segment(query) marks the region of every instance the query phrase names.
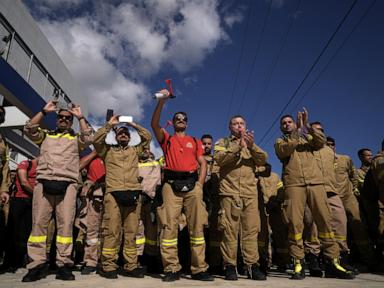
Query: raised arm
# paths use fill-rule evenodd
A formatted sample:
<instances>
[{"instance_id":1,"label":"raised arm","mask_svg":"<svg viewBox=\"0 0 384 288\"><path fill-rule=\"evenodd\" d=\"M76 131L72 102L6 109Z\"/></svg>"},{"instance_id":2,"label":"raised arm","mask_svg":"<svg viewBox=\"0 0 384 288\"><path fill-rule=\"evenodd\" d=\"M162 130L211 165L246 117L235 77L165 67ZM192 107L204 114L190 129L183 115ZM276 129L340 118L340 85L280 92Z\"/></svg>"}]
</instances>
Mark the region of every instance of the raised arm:
<instances>
[{"instance_id":1,"label":"raised arm","mask_svg":"<svg viewBox=\"0 0 384 288\"><path fill-rule=\"evenodd\" d=\"M139 144L137 145L136 146L137 152L139 153L144 151L144 147L149 147L152 137L151 133L146 129L140 125L134 122L130 122L132 123L126 123L130 126L136 130L141 140Z\"/></svg>"},{"instance_id":2,"label":"raised arm","mask_svg":"<svg viewBox=\"0 0 384 288\"><path fill-rule=\"evenodd\" d=\"M166 89L164 89L159 92L168 95L168 97L166 98L159 99L155 109L152 116L151 125L153 131L156 138L159 143L162 143L164 140L164 133L160 125L160 119L162 110L165 103L170 96L170 92Z\"/></svg>"},{"instance_id":3,"label":"raised arm","mask_svg":"<svg viewBox=\"0 0 384 288\"><path fill-rule=\"evenodd\" d=\"M106 137L113 127L119 123L118 119L119 115L113 115L108 122L95 133L93 139L93 144L95 148L95 149L100 157L104 158L106 153L108 149L107 145L105 142Z\"/></svg>"},{"instance_id":4,"label":"raised arm","mask_svg":"<svg viewBox=\"0 0 384 288\"><path fill-rule=\"evenodd\" d=\"M55 103L56 102L50 101L43 107L44 108L28 121L24 127L24 132L27 137L31 139L34 143L39 145L44 140L45 136L45 131L39 128L42 118L48 113L54 112L58 109Z\"/></svg>"},{"instance_id":5,"label":"raised arm","mask_svg":"<svg viewBox=\"0 0 384 288\"><path fill-rule=\"evenodd\" d=\"M291 155L295 150L299 143L299 137L297 133L298 132L294 132L285 140L279 137L276 141L274 146L275 148L275 152L278 158L282 161L291 156Z\"/></svg>"},{"instance_id":6,"label":"raised arm","mask_svg":"<svg viewBox=\"0 0 384 288\"><path fill-rule=\"evenodd\" d=\"M236 163L240 158L241 147L237 142L230 145L225 145L225 139L221 139L215 144L214 149L214 159L218 166L221 167L225 166L232 163ZM228 146L230 147L225 147Z\"/></svg>"}]
</instances>

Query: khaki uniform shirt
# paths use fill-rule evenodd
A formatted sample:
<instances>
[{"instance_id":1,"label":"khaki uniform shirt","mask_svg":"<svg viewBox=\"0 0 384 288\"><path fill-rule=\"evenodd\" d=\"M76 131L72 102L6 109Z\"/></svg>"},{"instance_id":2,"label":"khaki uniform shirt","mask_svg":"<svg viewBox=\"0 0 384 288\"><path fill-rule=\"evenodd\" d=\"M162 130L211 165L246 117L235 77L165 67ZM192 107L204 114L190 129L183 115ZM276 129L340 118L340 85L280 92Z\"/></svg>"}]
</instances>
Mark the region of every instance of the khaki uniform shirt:
<instances>
[{"instance_id":1,"label":"khaki uniform shirt","mask_svg":"<svg viewBox=\"0 0 384 288\"><path fill-rule=\"evenodd\" d=\"M233 136L220 139L215 145L215 153L214 158L220 169L219 171L220 177L220 195L227 196L237 195L241 197L251 198L258 197L257 188L257 180L255 173L256 166L261 166L265 164L267 159L267 153L265 152L254 143L250 150L248 147L244 148L241 147L237 138Z\"/></svg>"},{"instance_id":2,"label":"khaki uniform shirt","mask_svg":"<svg viewBox=\"0 0 384 288\"><path fill-rule=\"evenodd\" d=\"M336 154L336 177L338 194L341 196L346 195L349 193L353 193L354 190L357 189L357 183L358 183L356 171L353 164L352 160L349 156Z\"/></svg>"},{"instance_id":3,"label":"khaki uniform shirt","mask_svg":"<svg viewBox=\"0 0 384 288\"><path fill-rule=\"evenodd\" d=\"M269 200L272 196L279 196L278 198L282 200L283 200L283 195L278 195L279 193L277 192L282 191L283 185L283 184L278 175L272 171L269 177L264 177L260 176L258 177L259 181L259 185L262 193L263 195L264 204L267 204Z\"/></svg>"},{"instance_id":4,"label":"khaki uniform shirt","mask_svg":"<svg viewBox=\"0 0 384 288\"><path fill-rule=\"evenodd\" d=\"M149 160L141 162L138 165L139 172L139 176L142 177L141 185L142 187L142 191L146 194L151 198L153 199L154 198L156 194L156 190L158 185L161 185L161 167L159 162L154 160Z\"/></svg>"},{"instance_id":5,"label":"khaki uniform shirt","mask_svg":"<svg viewBox=\"0 0 384 288\"><path fill-rule=\"evenodd\" d=\"M214 161L214 157L211 155L204 155L207 165L207 170L205 182L204 187L204 191L208 192L210 196L217 196L219 192L219 171L220 169L216 162Z\"/></svg>"},{"instance_id":6,"label":"khaki uniform shirt","mask_svg":"<svg viewBox=\"0 0 384 288\"><path fill-rule=\"evenodd\" d=\"M379 192L380 206L383 207L384 203L384 151L382 151L376 155L372 162L371 167L372 173L375 183L378 188Z\"/></svg>"},{"instance_id":7,"label":"khaki uniform shirt","mask_svg":"<svg viewBox=\"0 0 384 288\"><path fill-rule=\"evenodd\" d=\"M92 143L92 129L87 130L78 134L68 131L61 132L57 130L51 131L39 128L39 125L32 125L28 121L24 128L25 134L36 144L40 146L40 154L38 160L36 180L42 179L46 180L65 181L77 183L79 178L79 152L84 149Z\"/></svg>"},{"instance_id":8,"label":"khaki uniform shirt","mask_svg":"<svg viewBox=\"0 0 384 288\"><path fill-rule=\"evenodd\" d=\"M324 187L326 192L332 192L336 193L338 192L337 188L336 173L336 160L334 151L329 147L325 146L319 150L314 152L315 157L318 162L324 178Z\"/></svg>"},{"instance_id":9,"label":"khaki uniform shirt","mask_svg":"<svg viewBox=\"0 0 384 288\"><path fill-rule=\"evenodd\" d=\"M3 192L8 192L9 186L9 149L4 140L2 135L0 133L0 159L1 157L0 166L0 172L1 170L0 177L0 193Z\"/></svg>"},{"instance_id":10,"label":"khaki uniform shirt","mask_svg":"<svg viewBox=\"0 0 384 288\"><path fill-rule=\"evenodd\" d=\"M100 157L103 158L106 168L106 193L117 191L125 191L129 190L133 191L138 190L142 190L142 187L139 181L138 164L138 154L143 152L145 147L148 147L152 137L148 130L137 124L137 131L142 141L136 146L129 146L124 147L115 145L109 145L105 143L106 136L113 127L107 123L96 132L94 136L94 146Z\"/></svg>"},{"instance_id":11,"label":"khaki uniform shirt","mask_svg":"<svg viewBox=\"0 0 384 288\"><path fill-rule=\"evenodd\" d=\"M302 186L318 184L324 184L324 179L319 164L314 155L314 152L319 150L325 145L326 141L325 135L319 129L309 129L309 134L301 135L296 131L289 135L285 135L277 139L275 143L275 152L277 156L283 164L283 182L285 187L298 186Z\"/></svg>"},{"instance_id":12,"label":"khaki uniform shirt","mask_svg":"<svg viewBox=\"0 0 384 288\"><path fill-rule=\"evenodd\" d=\"M368 166L361 166L360 168L356 170L357 174L358 182L358 184L357 188L361 194L364 185L365 177L370 167Z\"/></svg>"}]
</instances>

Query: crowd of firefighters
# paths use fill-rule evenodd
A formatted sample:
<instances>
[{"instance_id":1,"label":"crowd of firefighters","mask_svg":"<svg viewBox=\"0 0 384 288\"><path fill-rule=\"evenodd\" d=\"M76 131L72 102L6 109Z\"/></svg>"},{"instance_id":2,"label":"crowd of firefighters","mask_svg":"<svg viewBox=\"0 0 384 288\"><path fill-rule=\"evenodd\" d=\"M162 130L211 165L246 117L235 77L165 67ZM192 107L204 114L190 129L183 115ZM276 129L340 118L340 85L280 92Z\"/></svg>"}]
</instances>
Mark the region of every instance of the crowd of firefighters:
<instances>
[{"instance_id":1,"label":"crowd of firefighters","mask_svg":"<svg viewBox=\"0 0 384 288\"><path fill-rule=\"evenodd\" d=\"M238 114L229 119L230 136L218 140L215 144L211 135L205 134L198 139L187 135L188 118L185 112L174 113L172 121L174 133L170 134L159 125L163 106L171 95L166 89L159 92L169 96L158 100L151 122L153 133L165 155L157 160L149 149L153 134L136 122L120 123L118 115L112 115L101 129L93 131L82 115L80 107L74 105L69 109L58 109L55 102L49 101L24 127L24 134L40 147L40 155L35 159L20 162L16 171L8 171L8 146L3 136L0 141L1 171L1 203L2 227L0 249L2 260L1 273L12 272L26 265L28 272L21 281L30 282L44 278L54 266L57 280L74 280L73 268L80 263L82 275L97 273L104 278L113 279L123 276L141 278L147 273L163 273L162 281L170 282L180 279L181 273L190 273L193 280L214 281L213 275L222 275L227 280L237 280L240 273L254 280L266 280L270 269L284 273L297 280L304 279L307 270L310 276L352 279L360 272L383 272L384 227L384 147L375 157L367 147L357 151L362 166L356 170L349 156L337 154L335 150L335 139L325 136L324 128L320 122L309 123L308 110L299 111L296 117L285 115L280 120L281 136L275 141L275 152L282 164L282 179L272 170L267 153L254 143L254 132L247 130L245 118ZM57 113L56 130L46 130L39 126L46 113ZM140 144L130 146L130 129L136 130L140 138ZM75 117L79 121L80 133L75 133L71 128ZM91 145L90 153L80 157L81 152ZM4 122L5 110L0 108L0 121ZM113 133L116 141L106 141L107 135Z\"/></svg>"}]
</instances>

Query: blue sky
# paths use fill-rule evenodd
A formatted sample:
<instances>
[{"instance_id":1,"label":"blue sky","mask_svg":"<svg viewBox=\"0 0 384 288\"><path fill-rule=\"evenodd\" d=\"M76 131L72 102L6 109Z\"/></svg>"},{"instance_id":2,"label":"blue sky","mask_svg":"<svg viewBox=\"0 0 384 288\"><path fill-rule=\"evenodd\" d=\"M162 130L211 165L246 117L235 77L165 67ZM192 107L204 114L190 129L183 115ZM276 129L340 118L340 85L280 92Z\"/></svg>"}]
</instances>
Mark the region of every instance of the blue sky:
<instances>
[{"instance_id":1,"label":"blue sky","mask_svg":"<svg viewBox=\"0 0 384 288\"><path fill-rule=\"evenodd\" d=\"M168 102L162 118L164 123L177 111L186 111L189 115L189 133L197 137L206 133L212 134L215 139L228 135L228 118L235 114L241 114L246 118L249 129L254 130L256 143L266 134L261 146L268 154L275 171L280 172L280 164L274 153L273 143L280 134L276 122L271 131L267 131L297 88L354 1L350 0L273 0L217 1L213 0L165 1L156 0L130 1L98 1L74 0L44 0L38 2L23 0L72 73L79 81L79 93L84 93L90 102L95 122L103 118L104 112L110 106L121 113L133 115L146 127L150 127L150 118L156 102L149 96L164 85L164 79L172 77L177 97ZM335 138L338 153L351 155L355 164L360 165L355 152L360 148L367 147L377 152L384 135L382 117L384 82L384 39L384 1L358 0L351 12L289 106L284 110L283 114L295 113L304 106L309 110L311 121L319 120L323 123L327 133ZM366 11L362 21L355 27Z\"/></svg>"}]
</instances>

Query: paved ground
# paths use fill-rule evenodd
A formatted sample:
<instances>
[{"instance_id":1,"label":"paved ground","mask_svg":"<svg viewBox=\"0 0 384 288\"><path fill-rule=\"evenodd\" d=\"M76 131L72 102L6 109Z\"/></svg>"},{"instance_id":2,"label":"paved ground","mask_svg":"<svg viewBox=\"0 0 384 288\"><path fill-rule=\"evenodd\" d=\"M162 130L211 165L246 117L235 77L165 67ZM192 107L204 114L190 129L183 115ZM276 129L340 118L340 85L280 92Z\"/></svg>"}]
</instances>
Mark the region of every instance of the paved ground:
<instances>
[{"instance_id":1,"label":"paved ground","mask_svg":"<svg viewBox=\"0 0 384 288\"><path fill-rule=\"evenodd\" d=\"M384 287L384 276L371 274L360 274L353 280L345 280L320 278L314 278L308 277L301 281L296 281L290 280L288 275L273 273L269 276L267 281L254 281L242 278L237 281L226 281L221 278L216 278L214 282L203 282L191 280L186 276L180 280L172 283L166 283L155 277L147 276L143 279L136 279L119 276L119 279L109 280L102 278L97 274L86 276L80 275L80 272L74 272L77 281L67 281L55 280L55 275L50 275L40 281L31 283L21 283L22 276L26 273L27 269L19 269L15 274L7 273L0 276L0 288L17 287L63 287L67 288L74 287L113 288L115 287L120 288L136 288L149 287L153 288L168 287L177 288L181 287L186 288L191 287L195 288L202 287L245 287L278 288L282 287L287 288L291 287L298 288L351 288Z\"/></svg>"}]
</instances>

